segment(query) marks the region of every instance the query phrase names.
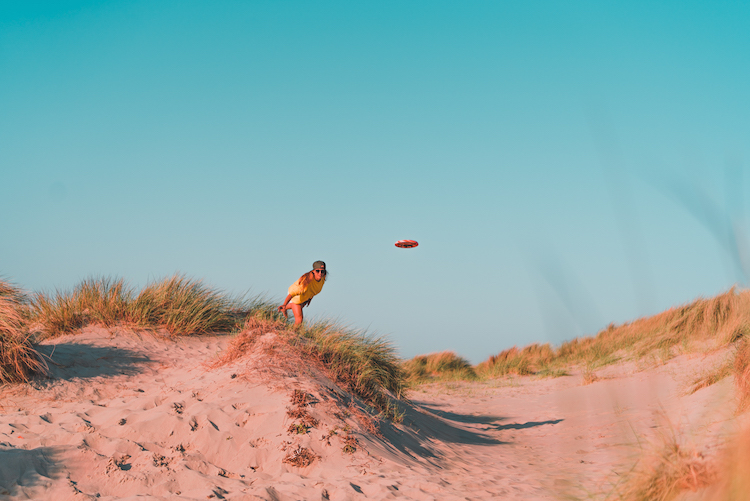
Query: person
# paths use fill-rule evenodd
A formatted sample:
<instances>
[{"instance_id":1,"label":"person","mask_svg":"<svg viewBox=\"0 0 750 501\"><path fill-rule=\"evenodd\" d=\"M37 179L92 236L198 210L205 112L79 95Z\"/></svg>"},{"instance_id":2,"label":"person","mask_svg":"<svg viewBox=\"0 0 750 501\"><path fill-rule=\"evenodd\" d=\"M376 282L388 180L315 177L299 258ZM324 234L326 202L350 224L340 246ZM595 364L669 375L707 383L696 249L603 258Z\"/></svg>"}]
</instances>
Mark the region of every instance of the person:
<instances>
[{"instance_id":1,"label":"person","mask_svg":"<svg viewBox=\"0 0 750 501\"><path fill-rule=\"evenodd\" d=\"M283 303L278 307L278 311L282 313L287 317L287 310L291 309L294 315L295 323L295 327L300 325L303 320L302 308L309 306L313 297L321 291L325 282L327 274L326 265L323 261L314 261L312 270L304 274L293 284L288 288L288 294Z\"/></svg>"}]
</instances>

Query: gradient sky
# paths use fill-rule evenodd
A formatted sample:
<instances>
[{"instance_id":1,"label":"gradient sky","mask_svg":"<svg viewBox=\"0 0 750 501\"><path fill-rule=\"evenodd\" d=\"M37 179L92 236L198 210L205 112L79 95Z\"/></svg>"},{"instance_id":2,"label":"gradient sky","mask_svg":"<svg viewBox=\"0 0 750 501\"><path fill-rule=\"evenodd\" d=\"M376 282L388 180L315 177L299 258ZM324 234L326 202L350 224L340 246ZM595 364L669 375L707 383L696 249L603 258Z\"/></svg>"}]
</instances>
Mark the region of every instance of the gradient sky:
<instances>
[{"instance_id":1,"label":"gradient sky","mask_svg":"<svg viewBox=\"0 0 750 501\"><path fill-rule=\"evenodd\" d=\"M117 1L0 2L0 275L30 291L67 290L89 276L123 277L136 288L179 271L230 293L265 293L281 300L290 284L319 258L327 262L331 279L306 312L314 318L336 318L349 325L389 336L404 357L450 349L476 363L510 346L570 339L745 283L746 167L750 135L750 4L744 2L552 2L430 2ZM417 239L420 247L404 251L392 245L398 239Z\"/></svg>"}]
</instances>

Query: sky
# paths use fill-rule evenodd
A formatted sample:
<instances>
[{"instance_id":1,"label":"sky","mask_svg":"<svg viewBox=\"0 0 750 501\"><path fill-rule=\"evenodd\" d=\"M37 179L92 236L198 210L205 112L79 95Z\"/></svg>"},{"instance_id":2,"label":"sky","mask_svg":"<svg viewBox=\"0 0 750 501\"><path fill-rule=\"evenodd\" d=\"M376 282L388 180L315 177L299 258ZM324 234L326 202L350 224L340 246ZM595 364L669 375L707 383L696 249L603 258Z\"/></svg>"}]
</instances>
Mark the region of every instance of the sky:
<instances>
[{"instance_id":1,"label":"sky","mask_svg":"<svg viewBox=\"0 0 750 501\"><path fill-rule=\"evenodd\" d=\"M750 3L733 1L614 2L582 1L453 2L239 1L69 1L0 3L0 276L31 292L67 291L89 276L121 277L136 288L179 272L230 294L263 294L281 301L290 285L318 259L327 262L330 278L305 313L308 319L335 319L353 328L390 338L402 358L451 349L475 364L511 346L563 341L747 284L747 162L750 145ZM397 249L395 240L417 239L417 249Z\"/></svg>"}]
</instances>

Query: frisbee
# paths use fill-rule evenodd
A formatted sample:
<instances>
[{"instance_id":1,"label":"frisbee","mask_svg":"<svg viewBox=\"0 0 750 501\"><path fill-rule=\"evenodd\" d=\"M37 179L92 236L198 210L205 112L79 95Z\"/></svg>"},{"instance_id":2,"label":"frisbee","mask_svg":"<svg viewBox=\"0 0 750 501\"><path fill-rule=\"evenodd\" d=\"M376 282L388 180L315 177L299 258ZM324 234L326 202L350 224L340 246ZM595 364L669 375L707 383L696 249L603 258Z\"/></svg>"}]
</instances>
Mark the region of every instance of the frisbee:
<instances>
[{"instance_id":1,"label":"frisbee","mask_svg":"<svg viewBox=\"0 0 750 501\"><path fill-rule=\"evenodd\" d=\"M400 240L395 243L396 248L397 247L402 248L411 248L416 247L418 246L418 242L414 240Z\"/></svg>"}]
</instances>

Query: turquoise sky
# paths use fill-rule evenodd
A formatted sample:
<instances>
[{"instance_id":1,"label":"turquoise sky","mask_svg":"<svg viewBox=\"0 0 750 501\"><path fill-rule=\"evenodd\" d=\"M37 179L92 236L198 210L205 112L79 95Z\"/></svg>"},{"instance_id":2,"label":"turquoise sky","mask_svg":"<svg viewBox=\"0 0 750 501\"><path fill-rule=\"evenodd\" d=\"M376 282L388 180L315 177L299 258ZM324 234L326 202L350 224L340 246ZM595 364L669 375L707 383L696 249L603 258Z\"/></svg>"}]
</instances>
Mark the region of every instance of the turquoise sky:
<instances>
[{"instance_id":1,"label":"turquoise sky","mask_svg":"<svg viewBox=\"0 0 750 501\"><path fill-rule=\"evenodd\" d=\"M0 275L30 290L68 289L90 276L124 277L135 286L179 272L230 292L266 293L281 300L288 286L318 258L327 262L332 277L307 312L390 336L403 356L452 349L475 363L515 344L562 341L744 283L747 172L750 125L750 4L743 2L366 2L154 1L0 2ZM403 251L392 246L398 239L417 239L420 247Z\"/></svg>"}]
</instances>

